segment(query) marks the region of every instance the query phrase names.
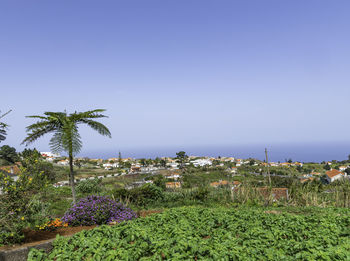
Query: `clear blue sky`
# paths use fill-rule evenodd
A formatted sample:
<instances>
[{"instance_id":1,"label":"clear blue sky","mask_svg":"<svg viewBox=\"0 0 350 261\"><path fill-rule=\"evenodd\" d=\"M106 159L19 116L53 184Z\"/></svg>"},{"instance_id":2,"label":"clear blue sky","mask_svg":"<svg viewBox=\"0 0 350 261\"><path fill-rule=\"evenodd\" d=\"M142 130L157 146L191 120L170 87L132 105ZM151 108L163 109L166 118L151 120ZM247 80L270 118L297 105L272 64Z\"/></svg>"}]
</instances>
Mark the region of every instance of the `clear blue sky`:
<instances>
[{"instance_id":1,"label":"clear blue sky","mask_svg":"<svg viewBox=\"0 0 350 261\"><path fill-rule=\"evenodd\" d=\"M250 146L257 145L350 142L349 100L350 94L350 28L350 1L313 0L303 1L260 0L224 1L189 0L89 1L54 1L2 0L0 4L0 69L1 111L14 110L4 121L11 125L7 140L3 144L8 144L22 150L21 142L25 136L25 126L34 122L25 115L41 114L45 111L82 111L95 108L106 108L109 118L102 121L111 129L113 139L101 137L90 130L81 128L84 143L83 154L93 151L144 150L162 148L183 148L199 146ZM33 145L41 150L48 150L48 136Z\"/></svg>"}]
</instances>

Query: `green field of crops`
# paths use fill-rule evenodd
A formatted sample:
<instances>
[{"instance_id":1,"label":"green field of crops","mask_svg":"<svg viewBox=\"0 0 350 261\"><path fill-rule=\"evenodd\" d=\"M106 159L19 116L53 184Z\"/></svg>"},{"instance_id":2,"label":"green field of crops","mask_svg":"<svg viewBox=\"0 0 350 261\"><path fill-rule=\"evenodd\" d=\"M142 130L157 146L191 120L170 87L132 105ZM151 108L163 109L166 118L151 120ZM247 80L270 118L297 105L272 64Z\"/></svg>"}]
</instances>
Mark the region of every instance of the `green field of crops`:
<instances>
[{"instance_id":1,"label":"green field of crops","mask_svg":"<svg viewBox=\"0 0 350 261\"><path fill-rule=\"evenodd\" d=\"M47 256L33 249L29 256L29 260L163 260L350 260L350 211L329 209L301 214L282 213L258 209L183 207L168 210L162 213L122 223L116 226L101 226L93 230L81 232L70 238L56 238L52 252Z\"/></svg>"}]
</instances>

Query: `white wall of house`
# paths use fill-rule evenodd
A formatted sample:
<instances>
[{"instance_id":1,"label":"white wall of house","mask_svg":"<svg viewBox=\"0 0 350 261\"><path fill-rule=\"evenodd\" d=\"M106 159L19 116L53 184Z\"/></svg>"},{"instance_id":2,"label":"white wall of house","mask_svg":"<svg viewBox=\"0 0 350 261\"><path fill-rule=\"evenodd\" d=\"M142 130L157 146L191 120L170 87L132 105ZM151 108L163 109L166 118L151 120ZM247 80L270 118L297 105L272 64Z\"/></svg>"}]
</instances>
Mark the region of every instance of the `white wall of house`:
<instances>
[{"instance_id":1,"label":"white wall of house","mask_svg":"<svg viewBox=\"0 0 350 261\"><path fill-rule=\"evenodd\" d=\"M326 178L329 183L330 181L330 183L336 181L334 180L338 180L344 177L342 174L339 174L335 176L331 178L330 179L327 175Z\"/></svg>"}]
</instances>

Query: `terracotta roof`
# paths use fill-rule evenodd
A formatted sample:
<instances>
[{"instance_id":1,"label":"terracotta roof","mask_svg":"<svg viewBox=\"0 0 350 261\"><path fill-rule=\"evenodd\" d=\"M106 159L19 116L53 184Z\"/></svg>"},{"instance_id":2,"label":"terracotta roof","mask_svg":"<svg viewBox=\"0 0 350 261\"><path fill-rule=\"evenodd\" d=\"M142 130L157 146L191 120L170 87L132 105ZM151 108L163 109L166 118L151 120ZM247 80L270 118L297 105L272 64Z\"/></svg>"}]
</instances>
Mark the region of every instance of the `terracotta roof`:
<instances>
[{"instance_id":1,"label":"terracotta roof","mask_svg":"<svg viewBox=\"0 0 350 261\"><path fill-rule=\"evenodd\" d=\"M312 177L308 178L305 178L300 180L301 183L305 183L305 182L314 180L314 178Z\"/></svg>"},{"instance_id":2,"label":"terracotta roof","mask_svg":"<svg viewBox=\"0 0 350 261\"><path fill-rule=\"evenodd\" d=\"M239 185L242 183L238 181L230 182L226 180L221 180L223 181L215 182L210 183L210 186L215 187L221 186L232 185Z\"/></svg>"},{"instance_id":3,"label":"terracotta roof","mask_svg":"<svg viewBox=\"0 0 350 261\"><path fill-rule=\"evenodd\" d=\"M338 170L334 169L331 170L326 172L326 175L330 178L332 178L340 174L343 175L344 175L344 173Z\"/></svg>"},{"instance_id":4,"label":"terracotta roof","mask_svg":"<svg viewBox=\"0 0 350 261\"><path fill-rule=\"evenodd\" d=\"M316 172L312 172L309 174L314 175L320 175L322 173Z\"/></svg>"},{"instance_id":5,"label":"terracotta roof","mask_svg":"<svg viewBox=\"0 0 350 261\"><path fill-rule=\"evenodd\" d=\"M167 188L180 188L181 187L181 183L179 182L167 182L166 185Z\"/></svg>"},{"instance_id":6,"label":"terracotta roof","mask_svg":"<svg viewBox=\"0 0 350 261\"><path fill-rule=\"evenodd\" d=\"M285 166L289 166L291 164L287 162L283 162L285 163L280 163L280 165Z\"/></svg>"}]
</instances>

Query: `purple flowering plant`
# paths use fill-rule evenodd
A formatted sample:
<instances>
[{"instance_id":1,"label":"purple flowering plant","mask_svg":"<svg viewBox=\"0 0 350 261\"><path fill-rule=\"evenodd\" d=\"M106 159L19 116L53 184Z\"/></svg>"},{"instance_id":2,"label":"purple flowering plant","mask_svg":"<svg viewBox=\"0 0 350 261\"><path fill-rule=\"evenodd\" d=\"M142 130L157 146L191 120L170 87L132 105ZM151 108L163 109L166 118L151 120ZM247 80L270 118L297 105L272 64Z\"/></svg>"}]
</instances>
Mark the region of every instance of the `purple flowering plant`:
<instances>
[{"instance_id":1,"label":"purple flowering plant","mask_svg":"<svg viewBox=\"0 0 350 261\"><path fill-rule=\"evenodd\" d=\"M74 205L69 209L66 212L61 220L71 226L81 226L98 225L107 224L112 222L116 222L118 223L126 220L130 220L137 217L136 213L132 210L124 205L111 199L107 197L103 196L91 195L81 199Z\"/></svg>"}]
</instances>

